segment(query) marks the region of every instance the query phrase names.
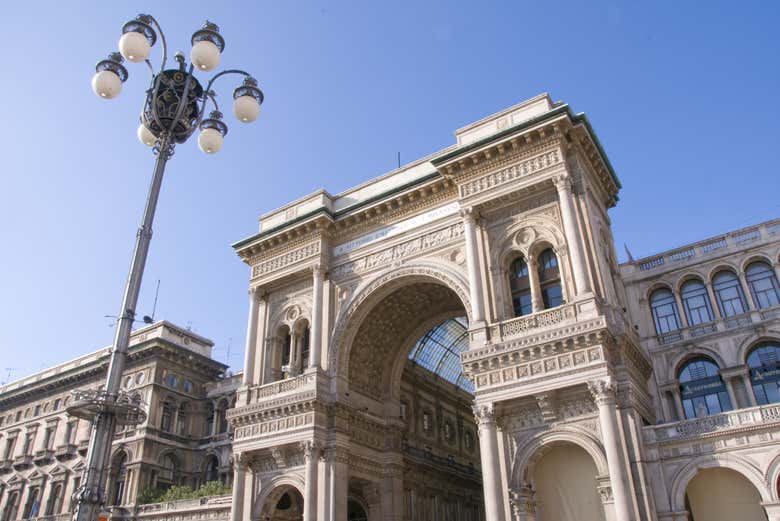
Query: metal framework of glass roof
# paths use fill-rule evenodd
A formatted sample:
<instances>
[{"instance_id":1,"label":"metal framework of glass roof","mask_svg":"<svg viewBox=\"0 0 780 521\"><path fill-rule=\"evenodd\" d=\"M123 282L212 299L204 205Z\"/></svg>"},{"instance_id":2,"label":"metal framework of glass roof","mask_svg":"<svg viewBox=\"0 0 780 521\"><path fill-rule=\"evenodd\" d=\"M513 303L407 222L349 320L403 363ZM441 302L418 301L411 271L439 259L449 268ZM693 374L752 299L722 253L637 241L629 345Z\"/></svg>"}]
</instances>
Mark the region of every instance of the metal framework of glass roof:
<instances>
[{"instance_id":1,"label":"metal framework of glass roof","mask_svg":"<svg viewBox=\"0 0 780 521\"><path fill-rule=\"evenodd\" d=\"M460 353L468 349L468 325L465 317L449 319L429 330L415 345L409 355L409 359L473 395L474 391L472 382L463 375L460 357Z\"/></svg>"}]
</instances>

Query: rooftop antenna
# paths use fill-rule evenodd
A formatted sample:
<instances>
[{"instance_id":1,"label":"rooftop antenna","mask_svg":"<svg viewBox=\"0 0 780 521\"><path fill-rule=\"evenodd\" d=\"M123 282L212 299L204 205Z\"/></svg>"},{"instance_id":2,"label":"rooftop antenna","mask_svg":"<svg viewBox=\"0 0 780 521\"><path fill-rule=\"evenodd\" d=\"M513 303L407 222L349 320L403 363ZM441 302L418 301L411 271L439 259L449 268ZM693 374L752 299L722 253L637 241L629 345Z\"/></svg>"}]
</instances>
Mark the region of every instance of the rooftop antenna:
<instances>
[{"instance_id":1,"label":"rooftop antenna","mask_svg":"<svg viewBox=\"0 0 780 521\"><path fill-rule=\"evenodd\" d=\"M397 153L397 168L400 168L401 165L400 152L399 150Z\"/></svg>"},{"instance_id":2,"label":"rooftop antenna","mask_svg":"<svg viewBox=\"0 0 780 521\"><path fill-rule=\"evenodd\" d=\"M154 302L151 316L146 315L142 317L145 324L150 324L154 323L154 319L156 311L156 307L158 299L160 284L160 279L158 279L156 287Z\"/></svg>"},{"instance_id":3,"label":"rooftop antenna","mask_svg":"<svg viewBox=\"0 0 780 521\"><path fill-rule=\"evenodd\" d=\"M632 262L633 263L635 261L633 256L626 243L624 243L624 248L628 258L628 262Z\"/></svg>"},{"instance_id":4,"label":"rooftop antenna","mask_svg":"<svg viewBox=\"0 0 780 521\"><path fill-rule=\"evenodd\" d=\"M230 363L230 353L232 342L232 337L229 337L227 346L226 351L226 361L228 362L228 366Z\"/></svg>"},{"instance_id":5,"label":"rooftop antenna","mask_svg":"<svg viewBox=\"0 0 780 521\"><path fill-rule=\"evenodd\" d=\"M1 383L4 385L10 382L11 376L14 371L18 370L18 368L7 367L5 369L7 372L6 378L4 382Z\"/></svg>"}]
</instances>

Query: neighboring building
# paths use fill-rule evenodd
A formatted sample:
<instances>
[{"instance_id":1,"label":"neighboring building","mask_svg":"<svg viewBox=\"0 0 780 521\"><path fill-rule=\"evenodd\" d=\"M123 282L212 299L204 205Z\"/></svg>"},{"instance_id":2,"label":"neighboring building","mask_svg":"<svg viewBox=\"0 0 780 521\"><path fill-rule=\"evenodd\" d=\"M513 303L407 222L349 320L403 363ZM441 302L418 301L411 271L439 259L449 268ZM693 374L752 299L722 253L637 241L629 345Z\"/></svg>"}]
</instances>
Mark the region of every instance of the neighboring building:
<instances>
[{"instance_id":1,"label":"neighboring building","mask_svg":"<svg viewBox=\"0 0 780 521\"><path fill-rule=\"evenodd\" d=\"M122 388L143 403L148 415L144 423L118 430L114 438L107 498L115 517L131 517L139 497L146 488L164 489L174 485L189 485L195 487L204 482L218 480L228 484L232 479L230 440L225 413L233 404L238 378L223 378L227 366L210 358L213 342L163 320L132 333L128 361L122 381ZM66 517L71 508L71 496L78 487L84 465L91 427L90 422L69 417L66 413L72 391L98 388L103 384L109 361L109 347L0 387L0 520L7 521L37 517Z\"/></svg>"},{"instance_id":2,"label":"neighboring building","mask_svg":"<svg viewBox=\"0 0 780 521\"><path fill-rule=\"evenodd\" d=\"M150 521L597 521L780 521L780 219L618 265L607 210L616 204L620 184L586 117L541 95L456 131L456 145L335 196L322 190L261 216L261 232L233 245L251 269L245 372L232 378L222 377L226 367L210 358L211 342L164 322L135 331L124 386L147 404L148 421L116 434L108 491L113 517ZM65 513L80 476L89 426L63 414L70 391L100 386L109 355L103 350L0 388L0 521L32 517ZM233 496L138 506L139 492L147 486L195 485L215 479L233 483Z\"/></svg>"},{"instance_id":3,"label":"neighboring building","mask_svg":"<svg viewBox=\"0 0 780 521\"><path fill-rule=\"evenodd\" d=\"M321 190L261 216L260 232L233 245L250 269L250 308L245 369L235 408L227 412L234 429L235 473L231 519L350 521L659 520L780 520L778 481L780 473L780 306L778 284L779 220L618 266L608 211L618 200L619 182L586 117L541 95L456 131L455 145L336 196Z\"/></svg>"}]
</instances>

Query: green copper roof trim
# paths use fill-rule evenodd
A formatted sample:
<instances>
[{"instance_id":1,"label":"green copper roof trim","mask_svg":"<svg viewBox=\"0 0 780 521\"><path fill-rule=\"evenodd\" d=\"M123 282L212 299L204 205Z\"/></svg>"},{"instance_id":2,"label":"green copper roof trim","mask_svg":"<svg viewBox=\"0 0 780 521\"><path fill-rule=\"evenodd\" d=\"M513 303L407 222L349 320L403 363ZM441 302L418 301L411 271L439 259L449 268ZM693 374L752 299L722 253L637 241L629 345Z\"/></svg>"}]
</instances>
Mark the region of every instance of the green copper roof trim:
<instances>
[{"instance_id":1,"label":"green copper roof trim","mask_svg":"<svg viewBox=\"0 0 780 521\"><path fill-rule=\"evenodd\" d=\"M508 128L462 147L456 149L448 153L431 160L431 163L437 166L442 163L457 157L463 154L482 147L524 129L553 118L562 114L566 114L576 123L583 123L586 127L591 135L597 148L604 159L613 180L616 184L618 188L623 188L602 146L585 113L574 114L571 110L568 104L563 104L543 114Z\"/></svg>"},{"instance_id":2,"label":"green copper roof trim","mask_svg":"<svg viewBox=\"0 0 780 521\"><path fill-rule=\"evenodd\" d=\"M585 113L574 114L568 104L562 104L552 110L534 118L523 122L431 160L432 165L436 166L453 158L501 139L511 134L566 113L575 123L583 123L589 132L599 152L604 160L610 174L618 189L623 188L588 118ZM318 208L272 228L263 231L236 242L231 245L234 249L238 249L258 239L311 218L321 213L335 220L345 214L397 193L427 182L441 175L439 172L434 172L400 186L388 190L337 212L332 212L324 208ZM619 199L616 195L615 200Z\"/></svg>"},{"instance_id":3,"label":"green copper roof trim","mask_svg":"<svg viewBox=\"0 0 780 521\"><path fill-rule=\"evenodd\" d=\"M272 228L265 230L234 243L231 246L235 249L241 248L247 244L263 237L311 218L319 214L323 214L335 220L348 213L394 194L425 183L433 179L442 176L438 171L434 171L419 178L381 193L336 212L332 212L323 207L318 208Z\"/></svg>"}]
</instances>

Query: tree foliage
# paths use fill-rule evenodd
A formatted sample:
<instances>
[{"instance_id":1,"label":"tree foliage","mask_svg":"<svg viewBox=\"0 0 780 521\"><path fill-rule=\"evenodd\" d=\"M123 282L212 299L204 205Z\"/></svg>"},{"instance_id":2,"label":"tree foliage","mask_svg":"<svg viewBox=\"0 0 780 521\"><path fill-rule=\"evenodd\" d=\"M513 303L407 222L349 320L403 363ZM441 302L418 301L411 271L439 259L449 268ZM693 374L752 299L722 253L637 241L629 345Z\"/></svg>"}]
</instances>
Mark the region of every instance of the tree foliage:
<instances>
[{"instance_id":1,"label":"tree foliage","mask_svg":"<svg viewBox=\"0 0 780 521\"><path fill-rule=\"evenodd\" d=\"M205 497L226 495L230 493L232 488L217 481L211 481L205 483L198 488L194 489L188 486L172 486L166 490L155 487L148 487L142 490L138 498L138 503L143 504L169 502L188 499L193 499Z\"/></svg>"}]
</instances>

